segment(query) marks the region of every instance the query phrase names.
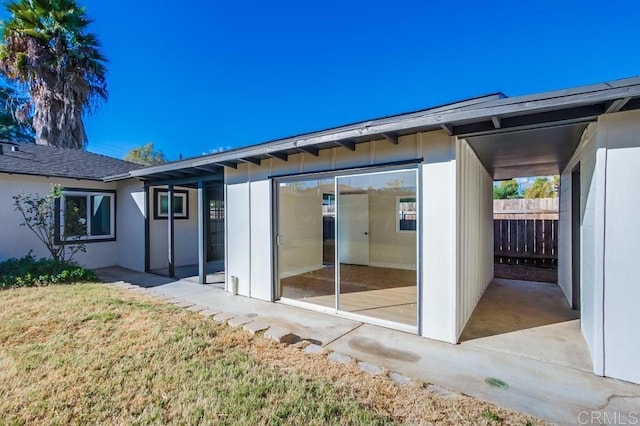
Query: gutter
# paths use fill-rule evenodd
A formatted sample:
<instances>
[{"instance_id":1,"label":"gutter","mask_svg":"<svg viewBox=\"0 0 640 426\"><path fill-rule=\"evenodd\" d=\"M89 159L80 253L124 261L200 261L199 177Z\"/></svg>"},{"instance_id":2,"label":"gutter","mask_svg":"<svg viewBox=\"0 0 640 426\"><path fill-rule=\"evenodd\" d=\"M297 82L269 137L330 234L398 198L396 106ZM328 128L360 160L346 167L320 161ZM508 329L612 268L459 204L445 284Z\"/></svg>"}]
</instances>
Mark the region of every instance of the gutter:
<instances>
[{"instance_id":1,"label":"gutter","mask_svg":"<svg viewBox=\"0 0 640 426\"><path fill-rule=\"evenodd\" d=\"M134 176L131 176L131 172L127 172L119 174L116 175L108 176L102 179L105 182L110 182L122 180L127 179Z\"/></svg>"}]
</instances>

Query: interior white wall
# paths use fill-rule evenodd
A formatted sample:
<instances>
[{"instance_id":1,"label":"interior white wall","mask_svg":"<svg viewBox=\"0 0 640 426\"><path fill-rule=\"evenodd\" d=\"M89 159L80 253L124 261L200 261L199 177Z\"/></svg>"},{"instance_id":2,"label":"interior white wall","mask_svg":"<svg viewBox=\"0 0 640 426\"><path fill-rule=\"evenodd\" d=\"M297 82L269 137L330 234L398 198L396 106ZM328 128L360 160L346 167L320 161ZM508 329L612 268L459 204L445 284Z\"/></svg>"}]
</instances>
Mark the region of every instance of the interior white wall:
<instances>
[{"instance_id":1,"label":"interior white wall","mask_svg":"<svg viewBox=\"0 0 640 426\"><path fill-rule=\"evenodd\" d=\"M369 244L369 262L370 266L412 270L417 268L416 261L417 252L416 237L416 231L397 231L397 222L396 201L397 197L407 195L413 196L416 194L391 191L370 191L369 196L369 219L370 223L369 230L370 239Z\"/></svg>"},{"instance_id":2,"label":"interior white wall","mask_svg":"<svg viewBox=\"0 0 640 426\"><path fill-rule=\"evenodd\" d=\"M606 186L604 244L605 249L604 256L604 372L606 376L633 382L640 383L640 367L638 361L640 350L640 341L637 337L637 326L640 322L640 278L638 278L638 236L640 236L640 199L638 187L640 183L640 111L630 111L600 116L598 124L602 129L601 146L606 147Z\"/></svg>"},{"instance_id":3,"label":"interior white wall","mask_svg":"<svg viewBox=\"0 0 640 426\"><path fill-rule=\"evenodd\" d=\"M281 278L293 276L320 269L323 265L323 241L322 228L323 224L322 207L322 191L315 187L300 190L294 186L288 185L279 189L279 203L278 210L279 232L281 240L279 262L279 274Z\"/></svg>"},{"instance_id":4,"label":"interior white wall","mask_svg":"<svg viewBox=\"0 0 640 426\"><path fill-rule=\"evenodd\" d=\"M174 242L175 266L181 266L198 264L198 246L197 191L193 189L175 186L174 190L184 190L188 191L188 219L174 219ZM149 229L150 251L150 269L162 269L168 267L168 228L166 219L154 219L155 204L154 189L159 189L166 190L166 186L150 187L150 220Z\"/></svg>"},{"instance_id":5,"label":"interior white wall","mask_svg":"<svg viewBox=\"0 0 640 426\"><path fill-rule=\"evenodd\" d=\"M456 304L456 340L461 335L468 320L487 287L493 278L494 267L493 226L493 180L469 145L465 140L456 140L456 186L457 204L456 211L457 215L456 274L457 285Z\"/></svg>"},{"instance_id":6,"label":"interior white wall","mask_svg":"<svg viewBox=\"0 0 640 426\"><path fill-rule=\"evenodd\" d=\"M27 228L19 225L23 222L21 214L14 210L13 196L22 193L45 195L50 191L52 185L57 184L70 188L79 188L97 190L116 190L116 184L97 181L11 174L1 174L0 183L0 216L2 220L2 228L0 242L0 260L27 255L29 251L33 249L33 255L38 258L43 257L49 257L49 253L42 242ZM89 268L112 266L117 263L117 240L107 242L87 242L85 253L77 253L73 259L83 266ZM120 218L116 217L116 230L121 226ZM116 208L121 200L116 195Z\"/></svg>"},{"instance_id":7,"label":"interior white wall","mask_svg":"<svg viewBox=\"0 0 640 426\"><path fill-rule=\"evenodd\" d=\"M603 242L604 210L604 165L603 156L606 150L598 147L598 140L602 132L598 123L592 123L587 127L575 152L561 176L561 182L558 254L558 283L568 300L572 300L572 274L571 207L571 173L579 162L581 192L580 196L581 238L580 254L581 258L580 270L581 278L581 330L590 353L595 374L604 375L602 312L603 294L602 262L604 250Z\"/></svg>"},{"instance_id":8,"label":"interior white wall","mask_svg":"<svg viewBox=\"0 0 640 426\"><path fill-rule=\"evenodd\" d=\"M123 267L139 271L144 271L145 265L145 195L143 182L133 179L118 182L117 187L117 196L116 213L118 222L117 225L117 264Z\"/></svg>"}]
</instances>

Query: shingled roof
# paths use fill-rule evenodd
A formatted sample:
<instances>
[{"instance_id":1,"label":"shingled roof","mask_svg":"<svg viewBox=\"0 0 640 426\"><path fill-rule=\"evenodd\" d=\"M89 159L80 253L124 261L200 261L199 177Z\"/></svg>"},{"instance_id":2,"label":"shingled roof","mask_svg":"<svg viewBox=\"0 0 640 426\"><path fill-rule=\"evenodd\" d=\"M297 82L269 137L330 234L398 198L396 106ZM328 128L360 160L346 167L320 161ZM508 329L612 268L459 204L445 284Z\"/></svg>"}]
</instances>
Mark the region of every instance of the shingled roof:
<instances>
[{"instance_id":1,"label":"shingled roof","mask_svg":"<svg viewBox=\"0 0 640 426\"><path fill-rule=\"evenodd\" d=\"M16 144L4 142L0 142L1 151L0 158L0 173L20 174L95 180L101 180L105 177L128 172L142 167L133 163L81 150L61 148L32 144Z\"/></svg>"}]
</instances>

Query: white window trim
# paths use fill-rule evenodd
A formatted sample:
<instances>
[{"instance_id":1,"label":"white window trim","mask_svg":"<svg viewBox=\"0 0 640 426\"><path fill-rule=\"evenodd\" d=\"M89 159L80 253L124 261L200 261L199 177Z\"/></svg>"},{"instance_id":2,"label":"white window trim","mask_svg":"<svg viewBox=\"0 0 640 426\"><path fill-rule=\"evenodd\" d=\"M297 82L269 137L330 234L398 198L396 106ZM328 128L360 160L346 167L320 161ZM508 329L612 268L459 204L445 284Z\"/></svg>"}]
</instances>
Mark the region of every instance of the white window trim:
<instances>
[{"instance_id":1,"label":"white window trim","mask_svg":"<svg viewBox=\"0 0 640 426\"><path fill-rule=\"evenodd\" d=\"M174 192L173 198L182 198L183 200L182 206L183 208L182 212L174 212L173 217L176 218L188 218L188 194L185 192ZM159 218L168 218L168 213L161 213L161 200L163 196L168 197L168 190L160 190L156 198L156 216Z\"/></svg>"},{"instance_id":2,"label":"white window trim","mask_svg":"<svg viewBox=\"0 0 640 426\"><path fill-rule=\"evenodd\" d=\"M414 233L417 231L415 230L401 230L400 227L400 200L404 198L413 198L417 204L417 195L399 195L397 196L396 197L396 205L395 216L396 232L399 233ZM417 214L417 209L416 211L416 216Z\"/></svg>"},{"instance_id":3,"label":"white window trim","mask_svg":"<svg viewBox=\"0 0 640 426\"><path fill-rule=\"evenodd\" d=\"M88 191L64 190L60 199L59 218L60 216L59 229L60 242L86 241L115 240L115 193L111 192ZM75 197L85 197L87 205L87 215L86 219L87 235L73 236L64 236L66 196ZM106 235L91 235L91 224L93 213L91 199L92 196L106 196L111 198L110 207L110 234Z\"/></svg>"}]
</instances>

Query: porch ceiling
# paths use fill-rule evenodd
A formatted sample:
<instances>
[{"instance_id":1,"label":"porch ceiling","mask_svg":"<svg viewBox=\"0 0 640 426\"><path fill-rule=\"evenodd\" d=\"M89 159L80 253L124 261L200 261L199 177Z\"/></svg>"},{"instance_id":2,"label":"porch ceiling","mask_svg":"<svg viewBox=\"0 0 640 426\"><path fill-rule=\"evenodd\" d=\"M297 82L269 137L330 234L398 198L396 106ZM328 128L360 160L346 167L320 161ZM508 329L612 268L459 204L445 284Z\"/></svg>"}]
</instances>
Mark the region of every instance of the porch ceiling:
<instances>
[{"instance_id":1,"label":"porch ceiling","mask_svg":"<svg viewBox=\"0 0 640 426\"><path fill-rule=\"evenodd\" d=\"M466 138L487 170L495 180L510 179L516 177L554 175L561 172L568 162L579 143L581 136L589 123L575 123L534 129L470 137Z\"/></svg>"},{"instance_id":2,"label":"porch ceiling","mask_svg":"<svg viewBox=\"0 0 640 426\"><path fill-rule=\"evenodd\" d=\"M146 174L141 176L147 186L158 186L172 184L184 187L197 188L199 179L209 182L216 182L223 183L224 179L224 175L223 166L213 165L205 165L194 167L186 167L178 169L160 171L153 173Z\"/></svg>"}]
</instances>

